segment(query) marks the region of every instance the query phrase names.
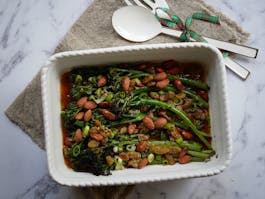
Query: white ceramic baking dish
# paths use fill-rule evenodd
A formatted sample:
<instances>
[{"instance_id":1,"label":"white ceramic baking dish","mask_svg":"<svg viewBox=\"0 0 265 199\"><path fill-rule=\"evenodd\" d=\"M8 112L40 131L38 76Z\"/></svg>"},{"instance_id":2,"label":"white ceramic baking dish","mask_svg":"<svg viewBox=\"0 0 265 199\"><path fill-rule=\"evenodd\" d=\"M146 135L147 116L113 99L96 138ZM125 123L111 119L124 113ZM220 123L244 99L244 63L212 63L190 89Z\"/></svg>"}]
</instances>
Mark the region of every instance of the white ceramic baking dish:
<instances>
[{"instance_id":1,"label":"white ceramic baking dish","mask_svg":"<svg viewBox=\"0 0 265 199\"><path fill-rule=\"evenodd\" d=\"M142 45L118 47L88 50L63 52L53 55L49 60L47 64L42 70L41 83L42 81L42 98L44 115L45 137L49 171L54 180L64 185L77 186L95 186L106 185L129 184L186 178L206 176L217 174L223 171L230 161L231 157L231 137L227 106L226 75L221 53L214 47L210 45L201 43L177 43L175 44L164 44ZM211 122L213 139L212 144L217 155L211 158L210 162L193 162L185 165L177 164L170 166L148 166L142 169L127 169L119 171L112 171L112 175L106 176L96 176L89 173L73 171L65 165L62 151L63 145L60 112L60 78L62 74L76 66L99 66L120 63L142 62L149 61L163 61L171 59L183 62L197 62L203 65L207 74L207 81L210 86L209 98Z\"/></svg>"}]
</instances>

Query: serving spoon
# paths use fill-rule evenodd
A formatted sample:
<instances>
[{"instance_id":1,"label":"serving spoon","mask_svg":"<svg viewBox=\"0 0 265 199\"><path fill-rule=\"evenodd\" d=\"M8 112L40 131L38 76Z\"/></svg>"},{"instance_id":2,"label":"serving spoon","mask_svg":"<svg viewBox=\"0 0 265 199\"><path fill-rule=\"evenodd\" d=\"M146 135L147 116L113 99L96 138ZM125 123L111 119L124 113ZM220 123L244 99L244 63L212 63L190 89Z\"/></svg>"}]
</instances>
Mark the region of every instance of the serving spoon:
<instances>
[{"instance_id":1,"label":"serving spoon","mask_svg":"<svg viewBox=\"0 0 265 199\"><path fill-rule=\"evenodd\" d=\"M143 7L137 6L126 6L115 11L112 17L112 23L113 27L118 34L124 38L130 41L137 42L143 42L151 39L162 33L168 35L179 38L183 32L177 30L173 30L168 28L163 27L153 14L147 9ZM217 40L210 38L204 37L207 41L209 43L220 49L249 57L256 58L258 50L254 48L231 43Z\"/></svg>"}]
</instances>

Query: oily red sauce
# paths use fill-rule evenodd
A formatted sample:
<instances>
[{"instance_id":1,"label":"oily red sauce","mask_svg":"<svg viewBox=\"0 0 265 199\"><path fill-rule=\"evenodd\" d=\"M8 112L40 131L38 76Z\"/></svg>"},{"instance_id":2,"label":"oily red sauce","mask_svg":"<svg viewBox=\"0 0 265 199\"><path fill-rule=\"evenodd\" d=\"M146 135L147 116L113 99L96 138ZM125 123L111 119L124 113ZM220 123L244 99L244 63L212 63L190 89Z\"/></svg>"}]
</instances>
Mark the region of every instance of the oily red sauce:
<instances>
[{"instance_id":1,"label":"oily red sauce","mask_svg":"<svg viewBox=\"0 0 265 199\"><path fill-rule=\"evenodd\" d=\"M195 77L200 77L198 78L199 80L204 82L206 79L206 72L200 64L196 63L182 63L180 64L179 65L179 66L182 70L184 74L188 74L195 79L197 78Z\"/></svg>"},{"instance_id":2,"label":"oily red sauce","mask_svg":"<svg viewBox=\"0 0 265 199\"><path fill-rule=\"evenodd\" d=\"M60 84L61 88L60 88L61 90L61 110L64 110L72 100L70 94L70 90L71 90L69 78L70 72L67 72L63 74L61 80L61 86Z\"/></svg>"},{"instance_id":3,"label":"oily red sauce","mask_svg":"<svg viewBox=\"0 0 265 199\"><path fill-rule=\"evenodd\" d=\"M70 90L71 90L69 77L70 73L69 72L62 74L60 85L60 96L61 106L61 110L64 110L72 100L70 94ZM68 133L64 127L63 122L61 119L61 124L63 133L63 137L62 142L64 142L65 138L69 136ZM64 158L65 164L70 168L71 168L71 164L69 160L65 157ZM64 143L63 144L64 146Z\"/></svg>"},{"instance_id":4,"label":"oily red sauce","mask_svg":"<svg viewBox=\"0 0 265 199\"><path fill-rule=\"evenodd\" d=\"M70 77L70 72L67 72L62 75L60 83L60 94L61 110L64 110L73 100L70 95L71 89L71 85L69 77ZM200 81L205 81L206 77L206 74L201 65L196 63L178 63L178 65L174 65L173 67L178 67L182 73L186 74L190 74L193 78L199 77L197 79L202 80ZM63 136L62 138L63 145L64 147L64 141L68 136L69 138L69 134L65 128L64 127L62 119L61 122ZM68 158L64 156L64 160L67 167L72 168L71 162L70 162ZM203 130L208 133L210 133L210 126L206 126ZM207 140L211 143L211 139Z\"/></svg>"}]
</instances>

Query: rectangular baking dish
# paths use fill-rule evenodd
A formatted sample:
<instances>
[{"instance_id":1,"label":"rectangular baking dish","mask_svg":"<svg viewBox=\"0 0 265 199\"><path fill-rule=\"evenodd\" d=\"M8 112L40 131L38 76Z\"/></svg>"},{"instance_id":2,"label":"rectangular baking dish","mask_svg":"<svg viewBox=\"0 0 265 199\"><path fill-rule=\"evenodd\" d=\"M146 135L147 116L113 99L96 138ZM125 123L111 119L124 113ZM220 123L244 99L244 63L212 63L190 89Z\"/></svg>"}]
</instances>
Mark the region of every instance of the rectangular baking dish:
<instances>
[{"instance_id":1,"label":"rectangular baking dish","mask_svg":"<svg viewBox=\"0 0 265 199\"><path fill-rule=\"evenodd\" d=\"M177 43L175 44L163 44L141 45L108 48L76 51L63 52L53 55L42 70L41 79L44 120L46 146L49 172L53 179L59 183L64 185L75 186L93 186L110 185L131 184L176 179L209 176L222 172L229 163L231 159L231 136L227 105L226 76L225 67L222 61L222 55L216 48L208 44L200 43ZM212 132L213 137L212 142L213 147L217 155L213 156L209 162L194 162L182 165L178 164L171 166L148 166L142 169L127 169L119 171L112 171L112 175L106 176L96 176L92 174L83 172L76 172L66 166L64 162L62 147L63 149L60 109L60 79L62 74L77 66L100 66L122 63L128 63L152 61L164 61L173 59L182 62L195 62L199 63L205 68L207 81L210 87L209 98L210 112Z\"/></svg>"}]
</instances>

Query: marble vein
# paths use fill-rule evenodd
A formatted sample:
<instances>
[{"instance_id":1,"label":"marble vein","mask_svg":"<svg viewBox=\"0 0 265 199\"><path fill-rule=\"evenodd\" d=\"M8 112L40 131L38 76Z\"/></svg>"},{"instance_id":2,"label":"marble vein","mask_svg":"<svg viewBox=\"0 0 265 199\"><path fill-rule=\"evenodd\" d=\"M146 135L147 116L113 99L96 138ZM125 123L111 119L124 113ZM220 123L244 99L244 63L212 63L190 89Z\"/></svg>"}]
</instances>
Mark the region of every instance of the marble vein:
<instances>
[{"instance_id":1,"label":"marble vein","mask_svg":"<svg viewBox=\"0 0 265 199\"><path fill-rule=\"evenodd\" d=\"M87 198L79 192L80 190L59 185L48 176L47 168L34 167L32 163L30 168L26 162L28 158L22 158L20 151L33 159L36 154L40 157L41 151L36 151L36 146L22 136L21 131L8 122L3 113L11 102L34 76L53 51L56 46L74 22L89 5L92 1L82 0L62 0L52 1L30 0L26 1L16 0L1 0L0 7L0 90L6 95L1 95L0 132L1 136L5 137L5 141L0 140L0 151L1 159L5 159L8 163L21 162L19 165L5 164L0 163L1 178L0 183L0 198L16 198L20 199L33 198ZM232 114L231 121L233 129L233 159L230 165L224 173L210 178L187 179L167 182L139 184L128 199L143 199L147 198L158 199L164 198L169 199L179 198L184 199L199 199L248 198L263 199L265 183L265 147L264 120L265 105L264 101L265 93L265 82L264 78L265 70L265 19L265 5L263 1L257 0L236 0L232 1L224 0L206 0L207 3L211 4L237 22L246 30L251 33L249 44L260 49L258 58L254 60L238 57L239 62L251 70L251 77L243 83L228 71L229 98L232 103L229 108ZM9 143L15 140L21 145L15 145L11 149ZM46 163L44 154L40 159ZM4 151L9 148L8 154ZM10 174L4 174L8 170Z\"/></svg>"},{"instance_id":2,"label":"marble vein","mask_svg":"<svg viewBox=\"0 0 265 199\"><path fill-rule=\"evenodd\" d=\"M1 44L3 48L7 48L9 38L10 34L10 29L11 31L12 26L17 15L17 12L14 12L11 17L5 29L1 40ZM16 11L18 10L21 5L21 2L18 2L16 7Z\"/></svg>"},{"instance_id":3,"label":"marble vein","mask_svg":"<svg viewBox=\"0 0 265 199\"><path fill-rule=\"evenodd\" d=\"M257 94L260 95L264 92L265 84L258 84L257 87Z\"/></svg>"},{"instance_id":4,"label":"marble vein","mask_svg":"<svg viewBox=\"0 0 265 199\"><path fill-rule=\"evenodd\" d=\"M221 2L223 2L225 6L231 10L233 10L233 7L229 1L224 0Z\"/></svg>"},{"instance_id":5,"label":"marble vein","mask_svg":"<svg viewBox=\"0 0 265 199\"><path fill-rule=\"evenodd\" d=\"M248 143L248 135L246 131L246 127L248 124L248 123L251 119L251 115L250 115L245 112L243 119L243 120L237 134L236 140L240 141L241 145L242 143L242 148L244 149Z\"/></svg>"},{"instance_id":6,"label":"marble vein","mask_svg":"<svg viewBox=\"0 0 265 199\"><path fill-rule=\"evenodd\" d=\"M24 199L33 198L44 199L50 194L55 194L58 192L59 186L56 182L51 179L49 175L45 175L38 181L30 187L23 193L17 196L16 198L19 199Z\"/></svg>"},{"instance_id":7,"label":"marble vein","mask_svg":"<svg viewBox=\"0 0 265 199\"><path fill-rule=\"evenodd\" d=\"M210 180L202 181L201 183L197 183L193 189L191 193L187 198L190 199L194 198L198 199L202 199L207 198L207 199L216 198L225 198L226 195L224 189L225 191L225 187L216 179L212 178ZM201 190L202 190L205 184L209 185L208 186L208 188L203 190L203 195Z\"/></svg>"},{"instance_id":8,"label":"marble vein","mask_svg":"<svg viewBox=\"0 0 265 199\"><path fill-rule=\"evenodd\" d=\"M22 62L26 56L25 52L20 50L18 50L10 59L7 63L5 63L1 69L0 80L0 84L4 77L5 77L11 73L11 72L17 65L18 64Z\"/></svg>"}]
</instances>

